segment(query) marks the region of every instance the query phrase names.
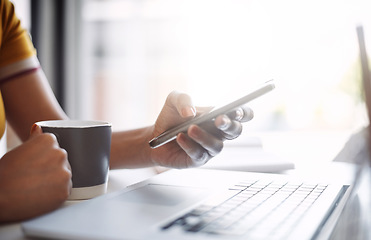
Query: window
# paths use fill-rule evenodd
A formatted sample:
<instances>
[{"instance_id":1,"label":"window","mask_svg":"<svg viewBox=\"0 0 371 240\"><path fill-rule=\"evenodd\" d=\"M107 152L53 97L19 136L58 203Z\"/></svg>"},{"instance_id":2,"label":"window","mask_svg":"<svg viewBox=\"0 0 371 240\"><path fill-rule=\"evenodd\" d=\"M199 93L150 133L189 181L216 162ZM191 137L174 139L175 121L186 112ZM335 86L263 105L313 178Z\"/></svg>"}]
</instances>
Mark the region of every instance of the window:
<instances>
[{"instance_id":1,"label":"window","mask_svg":"<svg viewBox=\"0 0 371 240\"><path fill-rule=\"evenodd\" d=\"M307 130L318 129L337 130L352 129L364 123L359 117L361 106L358 70L358 51L355 32L355 23L362 20L366 23L365 1L325 1L229 1L212 1L128 0L116 1L85 0L80 2L79 44L77 49L79 56L79 81L87 82L85 94L78 93L87 100L74 114L79 118L102 118L113 122L116 129L123 129L152 124L160 110L168 93L175 89L189 93L197 105L217 105L241 95L253 86L272 78L277 80L276 92L251 104L259 120L251 122L250 128L261 130Z\"/></svg>"},{"instance_id":2,"label":"window","mask_svg":"<svg viewBox=\"0 0 371 240\"><path fill-rule=\"evenodd\" d=\"M282 133L286 136L297 133L307 133L302 142L292 141L296 146L302 145L303 149L314 142L319 146L314 153L326 143L326 150L336 154L350 133L366 124L364 108L361 98L358 52L355 28L359 22L365 26L367 45L371 46L369 2L365 0L347 1L300 1L288 0L282 1L200 0L80 0L67 2L66 54L67 58L65 109L72 118L105 120L112 122L114 130L130 129L153 124L168 94L174 89L190 93L196 105L218 105L243 94L262 82L274 78L277 82L277 90L250 104L255 113L255 119L245 126L247 136ZM265 141L265 145L279 150L281 146L275 141ZM286 147L291 153L293 148Z\"/></svg>"}]
</instances>

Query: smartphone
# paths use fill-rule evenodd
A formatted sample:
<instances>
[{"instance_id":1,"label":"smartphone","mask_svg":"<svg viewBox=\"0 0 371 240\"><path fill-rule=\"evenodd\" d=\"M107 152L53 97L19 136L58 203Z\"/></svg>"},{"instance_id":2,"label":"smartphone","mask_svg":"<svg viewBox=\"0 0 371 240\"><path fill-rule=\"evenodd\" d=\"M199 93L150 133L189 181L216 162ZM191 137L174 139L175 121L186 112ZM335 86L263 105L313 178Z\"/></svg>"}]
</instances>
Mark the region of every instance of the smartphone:
<instances>
[{"instance_id":1,"label":"smartphone","mask_svg":"<svg viewBox=\"0 0 371 240\"><path fill-rule=\"evenodd\" d=\"M162 133L148 142L151 148L156 148L161 146L171 141L176 139L177 135L181 132L185 132L188 130L189 126L194 124L197 125L207 121L214 120L217 116L228 113L237 108L269 92L275 88L274 80L270 80L241 98L234 101L221 107L215 108L209 112L200 115L170 129Z\"/></svg>"}]
</instances>

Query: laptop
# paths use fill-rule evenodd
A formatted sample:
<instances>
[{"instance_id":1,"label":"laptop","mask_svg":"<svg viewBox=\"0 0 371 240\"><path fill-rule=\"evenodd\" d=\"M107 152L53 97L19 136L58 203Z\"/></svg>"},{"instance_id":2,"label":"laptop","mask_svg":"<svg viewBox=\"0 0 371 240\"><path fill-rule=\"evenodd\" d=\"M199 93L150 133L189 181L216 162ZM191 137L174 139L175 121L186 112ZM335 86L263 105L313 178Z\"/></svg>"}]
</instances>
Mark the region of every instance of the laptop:
<instances>
[{"instance_id":1,"label":"laptop","mask_svg":"<svg viewBox=\"0 0 371 240\"><path fill-rule=\"evenodd\" d=\"M314 179L299 179L294 176L263 173L256 173L203 169L171 170L155 176L147 180L128 187L122 190L101 196L87 201L63 208L37 218L22 223L22 228L26 236L54 239L190 239L220 240L229 239L328 239L336 225L349 199L356 194L356 187L362 172L358 169L365 164L360 164L352 181L347 183L319 182ZM366 156L363 161L368 161Z\"/></svg>"}]
</instances>

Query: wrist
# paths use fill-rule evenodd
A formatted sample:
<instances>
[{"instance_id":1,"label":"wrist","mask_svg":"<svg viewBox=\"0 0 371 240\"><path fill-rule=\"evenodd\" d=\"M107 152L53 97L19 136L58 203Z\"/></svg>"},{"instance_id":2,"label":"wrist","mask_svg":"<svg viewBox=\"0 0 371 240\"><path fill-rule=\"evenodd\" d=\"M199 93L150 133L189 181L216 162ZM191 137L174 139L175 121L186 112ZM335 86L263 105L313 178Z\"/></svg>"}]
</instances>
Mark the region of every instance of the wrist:
<instances>
[{"instance_id":1,"label":"wrist","mask_svg":"<svg viewBox=\"0 0 371 240\"><path fill-rule=\"evenodd\" d=\"M151 126L127 131L115 132L112 133L111 146L110 165L110 169L135 168L149 167L153 165L151 158L151 151L150 147L148 143L153 135L153 127Z\"/></svg>"},{"instance_id":2,"label":"wrist","mask_svg":"<svg viewBox=\"0 0 371 240\"><path fill-rule=\"evenodd\" d=\"M148 127L147 131L148 135L148 137L145 141L145 145L144 148L145 149L147 150L145 151L147 155L144 157L147 159L149 159L151 165L153 166L157 166L159 165L156 160L154 155L154 151L156 151L150 147L149 142L151 140L156 136L155 131L155 125L151 125L153 126Z\"/></svg>"}]
</instances>

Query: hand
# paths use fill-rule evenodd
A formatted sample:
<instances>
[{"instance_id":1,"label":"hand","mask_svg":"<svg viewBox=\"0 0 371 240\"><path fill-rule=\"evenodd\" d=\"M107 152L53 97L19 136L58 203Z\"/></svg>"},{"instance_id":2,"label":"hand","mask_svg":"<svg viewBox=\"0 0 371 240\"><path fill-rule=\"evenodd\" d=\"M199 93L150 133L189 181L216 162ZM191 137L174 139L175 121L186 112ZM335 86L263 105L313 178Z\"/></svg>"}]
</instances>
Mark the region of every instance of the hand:
<instances>
[{"instance_id":1,"label":"hand","mask_svg":"<svg viewBox=\"0 0 371 240\"><path fill-rule=\"evenodd\" d=\"M233 111L225 115L218 116L214 121L203 124L199 126L195 125L191 125L188 129L187 133L182 133L178 134L176 141L170 142L158 148L152 150L151 159L155 164L167 167L178 168L194 167L203 165L213 157L220 153L223 148L223 141L227 139L233 139L239 136L242 131L242 126L241 122L245 122L251 120L253 116L252 110L245 106ZM170 93L160 114L155 124L153 132L153 137L174 126L206 111L210 111L210 108L195 108L189 96L178 92Z\"/></svg>"},{"instance_id":2,"label":"hand","mask_svg":"<svg viewBox=\"0 0 371 240\"><path fill-rule=\"evenodd\" d=\"M34 125L30 138L24 143L18 147L4 155L0 160L0 222L18 221L37 216L55 209L61 205L68 198L72 186L70 165L67 160L67 154L65 150L60 148L55 136L48 133L42 133L40 126Z\"/></svg>"}]
</instances>

